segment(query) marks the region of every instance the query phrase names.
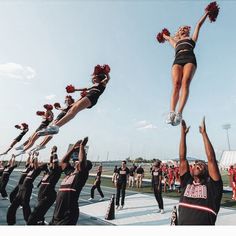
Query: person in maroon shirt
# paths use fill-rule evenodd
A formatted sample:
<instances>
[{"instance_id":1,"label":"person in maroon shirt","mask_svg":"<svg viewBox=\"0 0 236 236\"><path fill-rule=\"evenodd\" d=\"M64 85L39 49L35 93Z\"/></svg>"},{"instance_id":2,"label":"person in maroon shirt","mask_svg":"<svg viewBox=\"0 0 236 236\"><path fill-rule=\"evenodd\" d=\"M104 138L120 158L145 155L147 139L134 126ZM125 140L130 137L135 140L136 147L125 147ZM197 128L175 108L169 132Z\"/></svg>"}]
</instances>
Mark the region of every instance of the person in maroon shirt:
<instances>
[{"instance_id":1,"label":"person in maroon shirt","mask_svg":"<svg viewBox=\"0 0 236 236\"><path fill-rule=\"evenodd\" d=\"M40 224L43 225L45 224L44 217L47 212L51 206L52 206L56 199L57 194L55 190L55 187L61 176L62 170L58 163L57 148L58 147L54 146L52 148L49 165L49 171L43 176L38 194L38 203L30 215L27 222L27 225L36 225Z\"/></svg>"},{"instance_id":2,"label":"person in maroon shirt","mask_svg":"<svg viewBox=\"0 0 236 236\"><path fill-rule=\"evenodd\" d=\"M203 118L203 121L199 129L203 139L206 154L207 158L207 164L201 160L195 161L192 172L192 175L190 174L188 161L186 158L187 147L186 142L186 137L190 127L187 127L185 122L186 121L182 120L181 131L181 136L179 149L180 167L181 188L182 188L180 200L179 205L179 216L178 225L215 225L221 202L223 190L223 185L219 169L217 163L214 150L212 145L208 137L205 124L205 118Z\"/></svg>"},{"instance_id":3,"label":"person in maroon shirt","mask_svg":"<svg viewBox=\"0 0 236 236\"><path fill-rule=\"evenodd\" d=\"M118 209L120 205L120 193L121 195L121 205L120 209L123 209L125 200L125 195L127 180L129 177L129 168L127 168L126 163L125 159L124 161L122 161L120 169L119 167L117 172L118 174L116 189L117 189L116 194L116 209Z\"/></svg>"},{"instance_id":4,"label":"person in maroon shirt","mask_svg":"<svg viewBox=\"0 0 236 236\"><path fill-rule=\"evenodd\" d=\"M23 183L20 187L18 192L16 196L9 207L7 213L7 224L10 225L14 225L16 222L16 214L17 210L21 205L23 208L23 213L24 219L27 223L29 217L31 213L30 202L30 198L32 193L34 180L38 177L41 172L47 168L47 163L45 163L39 164L37 159L38 153L33 154L35 155L30 164L32 168L27 174L25 178L24 179Z\"/></svg>"},{"instance_id":5,"label":"person in maroon shirt","mask_svg":"<svg viewBox=\"0 0 236 236\"><path fill-rule=\"evenodd\" d=\"M84 148L88 141L88 137L86 137L82 140L79 140L66 154L62 160L60 164L62 169L66 175L62 181L57 195L55 207L52 220L51 219L50 225L76 225L79 217L79 207L78 202L80 194L88 178L90 169L93 167L91 161L87 160L86 155L85 148ZM78 160L74 162L75 164L74 168L69 162L73 152L78 151L79 148Z\"/></svg>"}]
</instances>

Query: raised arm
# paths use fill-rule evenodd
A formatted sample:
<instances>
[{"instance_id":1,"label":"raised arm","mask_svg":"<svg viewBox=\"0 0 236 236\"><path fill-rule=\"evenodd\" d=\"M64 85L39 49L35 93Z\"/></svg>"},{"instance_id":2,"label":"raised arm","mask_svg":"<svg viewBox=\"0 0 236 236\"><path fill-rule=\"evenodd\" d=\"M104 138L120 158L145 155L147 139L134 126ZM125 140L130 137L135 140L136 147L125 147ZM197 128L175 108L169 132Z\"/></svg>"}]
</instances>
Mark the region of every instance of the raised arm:
<instances>
[{"instance_id":1,"label":"raised arm","mask_svg":"<svg viewBox=\"0 0 236 236\"><path fill-rule=\"evenodd\" d=\"M181 134L179 150L179 154L180 164L179 166L180 176L182 176L187 172L189 171L189 165L187 160L186 157L187 150L186 139L187 134L190 128L190 126L188 127L186 127L186 124L184 120L182 120L181 127Z\"/></svg>"},{"instance_id":2,"label":"raised arm","mask_svg":"<svg viewBox=\"0 0 236 236\"><path fill-rule=\"evenodd\" d=\"M208 162L208 171L211 178L215 181L217 181L221 179L221 177L220 173L216 159L214 150L212 145L208 137L206 130L205 122L205 118L204 116L201 126L199 126L199 131L202 135L204 144L205 150L207 156Z\"/></svg>"},{"instance_id":3,"label":"raised arm","mask_svg":"<svg viewBox=\"0 0 236 236\"><path fill-rule=\"evenodd\" d=\"M80 145L80 143L83 141L81 140L80 140L76 142L72 147L65 155L62 159L61 162L61 167L63 171L67 166L68 166L70 158L71 158L71 156L73 153L74 152L79 149Z\"/></svg>"},{"instance_id":4,"label":"raised arm","mask_svg":"<svg viewBox=\"0 0 236 236\"><path fill-rule=\"evenodd\" d=\"M192 40L196 42L198 38L199 32L202 25L206 19L209 13L207 10L205 13L198 22L196 26L195 27L194 32L192 36Z\"/></svg>"},{"instance_id":5,"label":"raised arm","mask_svg":"<svg viewBox=\"0 0 236 236\"><path fill-rule=\"evenodd\" d=\"M173 37L163 34L163 36L170 44L173 48L175 48L177 41L173 38L175 37Z\"/></svg>"},{"instance_id":6,"label":"raised arm","mask_svg":"<svg viewBox=\"0 0 236 236\"><path fill-rule=\"evenodd\" d=\"M101 81L102 84L106 85L109 81L111 78L109 74L110 73L106 74L106 78Z\"/></svg>"},{"instance_id":7,"label":"raised arm","mask_svg":"<svg viewBox=\"0 0 236 236\"><path fill-rule=\"evenodd\" d=\"M80 147L79 151L78 160L80 163L81 170L83 170L86 166L86 155L84 147L85 147L88 141L88 137L85 137L81 143L80 142Z\"/></svg>"}]
</instances>

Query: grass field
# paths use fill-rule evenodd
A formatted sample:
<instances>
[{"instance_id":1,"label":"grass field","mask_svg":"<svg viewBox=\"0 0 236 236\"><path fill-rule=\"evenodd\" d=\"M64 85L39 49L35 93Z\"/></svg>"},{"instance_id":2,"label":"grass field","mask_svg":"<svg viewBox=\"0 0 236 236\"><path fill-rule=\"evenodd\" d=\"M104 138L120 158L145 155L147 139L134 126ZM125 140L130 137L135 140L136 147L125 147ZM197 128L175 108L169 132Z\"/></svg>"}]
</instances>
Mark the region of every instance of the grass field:
<instances>
[{"instance_id":1,"label":"grass field","mask_svg":"<svg viewBox=\"0 0 236 236\"><path fill-rule=\"evenodd\" d=\"M230 198L232 198L232 192L224 191L222 198L221 205L224 207L231 207L236 209L236 201L234 201ZM126 188L129 190L136 191L142 193L146 193L153 194L153 190L151 189L151 185L150 185L139 188L135 188L137 187L131 188ZM165 193L163 191L163 197L175 198L179 199L181 194L176 191L169 191ZM106 178L102 178L102 186L114 187L113 183L112 183L111 179ZM225 172L222 172L222 177L224 185L225 186L229 186L229 181L226 170ZM94 180L94 177L89 177L88 182L89 184L93 184ZM105 172L103 170L103 174L106 175L112 175L112 173L111 171ZM146 176L145 174L145 178L148 178L147 174ZM97 173L94 171L90 172L93 173ZM149 178L152 176L149 174L150 175Z\"/></svg>"}]
</instances>

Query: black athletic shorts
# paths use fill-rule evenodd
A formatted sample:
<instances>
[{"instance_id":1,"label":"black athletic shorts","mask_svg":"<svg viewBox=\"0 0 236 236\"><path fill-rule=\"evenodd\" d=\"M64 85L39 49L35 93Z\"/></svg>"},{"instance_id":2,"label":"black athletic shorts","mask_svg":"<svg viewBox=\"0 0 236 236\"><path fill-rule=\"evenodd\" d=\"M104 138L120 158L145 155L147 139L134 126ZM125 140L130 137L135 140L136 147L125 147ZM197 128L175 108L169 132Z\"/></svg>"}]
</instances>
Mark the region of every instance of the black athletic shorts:
<instances>
[{"instance_id":1,"label":"black athletic shorts","mask_svg":"<svg viewBox=\"0 0 236 236\"><path fill-rule=\"evenodd\" d=\"M197 67L197 63L195 55L192 51L184 51L177 53L177 54L173 63L173 65L177 64L183 66L188 63L192 63L193 64Z\"/></svg>"},{"instance_id":2,"label":"black athletic shorts","mask_svg":"<svg viewBox=\"0 0 236 236\"><path fill-rule=\"evenodd\" d=\"M63 111L56 117L55 121L56 120L59 121L61 119L68 113Z\"/></svg>"},{"instance_id":3,"label":"black athletic shorts","mask_svg":"<svg viewBox=\"0 0 236 236\"><path fill-rule=\"evenodd\" d=\"M100 93L96 91L90 91L86 96L90 101L91 102L91 106L87 108L89 109L93 107L95 105L96 105L97 102L100 95Z\"/></svg>"}]
</instances>

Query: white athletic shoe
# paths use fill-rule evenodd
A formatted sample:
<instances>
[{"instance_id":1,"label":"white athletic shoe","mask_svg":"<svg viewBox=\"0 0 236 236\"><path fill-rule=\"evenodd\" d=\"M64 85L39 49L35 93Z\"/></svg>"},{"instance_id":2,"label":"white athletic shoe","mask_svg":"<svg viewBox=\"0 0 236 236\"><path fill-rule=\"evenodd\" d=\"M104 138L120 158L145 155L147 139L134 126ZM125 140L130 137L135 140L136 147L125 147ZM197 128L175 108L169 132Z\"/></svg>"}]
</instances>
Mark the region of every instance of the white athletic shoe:
<instances>
[{"instance_id":1,"label":"white athletic shoe","mask_svg":"<svg viewBox=\"0 0 236 236\"><path fill-rule=\"evenodd\" d=\"M161 211L159 208L156 212L156 213L160 213Z\"/></svg>"},{"instance_id":2,"label":"white athletic shoe","mask_svg":"<svg viewBox=\"0 0 236 236\"><path fill-rule=\"evenodd\" d=\"M174 119L174 122L171 124L174 126L176 126L180 124L182 120L182 114L180 113L176 113L176 115Z\"/></svg>"},{"instance_id":3,"label":"white athletic shoe","mask_svg":"<svg viewBox=\"0 0 236 236\"><path fill-rule=\"evenodd\" d=\"M121 205L120 208L121 211L124 207L124 205Z\"/></svg>"},{"instance_id":4,"label":"white athletic shoe","mask_svg":"<svg viewBox=\"0 0 236 236\"><path fill-rule=\"evenodd\" d=\"M116 207L117 211L119 209L119 205L117 205Z\"/></svg>"},{"instance_id":5,"label":"white athletic shoe","mask_svg":"<svg viewBox=\"0 0 236 236\"><path fill-rule=\"evenodd\" d=\"M23 144L15 148L15 150L23 150L24 149L24 145Z\"/></svg>"},{"instance_id":6,"label":"white athletic shoe","mask_svg":"<svg viewBox=\"0 0 236 236\"><path fill-rule=\"evenodd\" d=\"M87 199L90 201L95 200L92 198Z\"/></svg>"},{"instance_id":7,"label":"white athletic shoe","mask_svg":"<svg viewBox=\"0 0 236 236\"><path fill-rule=\"evenodd\" d=\"M2 200L9 200L9 198L7 197L2 197Z\"/></svg>"},{"instance_id":8,"label":"white athletic shoe","mask_svg":"<svg viewBox=\"0 0 236 236\"><path fill-rule=\"evenodd\" d=\"M164 210L162 208L160 211L161 214L164 214Z\"/></svg>"},{"instance_id":9,"label":"white athletic shoe","mask_svg":"<svg viewBox=\"0 0 236 236\"><path fill-rule=\"evenodd\" d=\"M48 126L47 128L37 132L37 133L39 136L43 136L57 134L59 131L59 126L55 125L50 125L52 126Z\"/></svg>"},{"instance_id":10,"label":"white athletic shoe","mask_svg":"<svg viewBox=\"0 0 236 236\"><path fill-rule=\"evenodd\" d=\"M21 151L17 154L15 154L15 157L17 157L17 156L27 153L23 150Z\"/></svg>"},{"instance_id":11,"label":"white athletic shoe","mask_svg":"<svg viewBox=\"0 0 236 236\"><path fill-rule=\"evenodd\" d=\"M37 145L34 151L38 151L46 148L46 146L43 146Z\"/></svg>"},{"instance_id":12,"label":"white athletic shoe","mask_svg":"<svg viewBox=\"0 0 236 236\"><path fill-rule=\"evenodd\" d=\"M103 197L98 200L100 201L104 201L104 197Z\"/></svg>"},{"instance_id":13,"label":"white athletic shoe","mask_svg":"<svg viewBox=\"0 0 236 236\"><path fill-rule=\"evenodd\" d=\"M173 111L169 113L167 117L166 122L168 124L172 124L172 126L176 115L175 112L174 113Z\"/></svg>"}]
</instances>

